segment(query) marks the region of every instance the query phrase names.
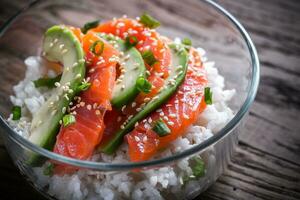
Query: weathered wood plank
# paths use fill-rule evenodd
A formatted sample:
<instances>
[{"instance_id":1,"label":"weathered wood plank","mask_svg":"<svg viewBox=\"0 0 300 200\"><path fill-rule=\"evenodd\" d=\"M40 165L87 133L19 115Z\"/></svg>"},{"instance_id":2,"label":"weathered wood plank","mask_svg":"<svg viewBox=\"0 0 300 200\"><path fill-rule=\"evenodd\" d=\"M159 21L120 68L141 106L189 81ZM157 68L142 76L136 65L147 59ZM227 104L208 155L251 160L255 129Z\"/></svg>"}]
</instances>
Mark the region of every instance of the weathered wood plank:
<instances>
[{"instance_id":1,"label":"weathered wood plank","mask_svg":"<svg viewBox=\"0 0 300 200\"><path fill-rule=\"evenodd\" d=\"M234 15L239 19L250 33L258 50L262 66L262 72L261 83L256 100L252 108L245 128L240 138L240 144L228 169L212 187L199 198L203 199L300 199L300 138L299 134L300 128L299 118L300 110L300 69L299 65L300 61L300 27L295 24L300 22L300 3L296 0L267 0L263 1L257 0L217 0L223 5ZM25 199L36 199L41 197L35 195L16 170L2 145L2 140L0 136L0 199L13 199L17 194ZM155 0L148 5L154 7L158 13L163 13L163 8L174 14L173 24L180 23L189 30L193 31L193 25L187 22L191 20L200 22L195 13L199 11L194 6L196 1L192 0L182 1L175 1L167 0L162 3ZM28 1L13 1L3 0L0 4L0 25L6 20L18 9L25 5ZM91 19L88 13L82 13L81 18L83 22ZM62 13L56 12L59 18L71 13L66 12ZM178 13L184 16L184 19L177 18ZM50 16L49 20L53 20L54 16ZM79 23L75 19L71 23ZM188 7L189 12L185 13ZM105 10L103 15L107 14Z\"/></svg>"}]
</instances>

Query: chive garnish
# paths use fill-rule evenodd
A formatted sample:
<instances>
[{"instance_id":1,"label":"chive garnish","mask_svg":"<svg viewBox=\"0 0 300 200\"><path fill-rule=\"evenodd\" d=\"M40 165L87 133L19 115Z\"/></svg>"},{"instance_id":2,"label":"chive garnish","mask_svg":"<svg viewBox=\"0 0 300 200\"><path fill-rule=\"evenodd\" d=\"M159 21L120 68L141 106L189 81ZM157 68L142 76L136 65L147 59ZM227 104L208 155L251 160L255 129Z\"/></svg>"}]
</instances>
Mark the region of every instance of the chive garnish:
<instances>
[{"instance_id":1,"label":"chive garnish","mask_svg":"<svg viewBox=\"0 0 300 200\"><path fill-rule=\"evenodd\" d=\"M97 27L100 22L100 20L94 20L96 21L92 21L85 24L84 25L81 29L82 33L86 34L88 30L93 28Z\"/></svg>"},{"instance_id":2,"label":"chive garnish","mask_svg":"<svg viewBox=\"0 0 300 200\"><path fill-rule=\"evenodd\" d=\"M194 161L192 168L191 166L193 174L196 178L201 177L205 175L205 165L204 161L200 158L199 157L196 157L192 158L193 163Z\"/></svg>"},{"instance_id":3,"label":"chive garnish","mask_svg":"<svg viewBox=\"0 0 300 200\"><path fill-rule=\"evenodd\" d=\"M60 74L53 78L40 78L34 81L33 82L36 88L40 87L44 87L53 88L55 87L55 82L59 82L61 78L62 75Z\"/></svg>"},{"instance_id":4,"label":"chive garnish","mask_svg":"<svg viewBox=\"0 0 300 200\"><path fill-rule=\"evenodd\" d=\"M160 22L148 14L147 13L143 13L140 17L140 23L141 23L145 26L151 29L158 28L156 27L160 26Z\"/></svg>"},{"instance_id":5,"label":"chive garnish","mask_svg":"<svg viewBox=\"0 0 300 200\"><path fill-rule=\"evenodd\" d=\"M104 48L104 42L100 40L95 41L92 45L91 44L90 51L96 55L96 56L100 56L103 52ZM99 48L99 49L97 48L98 46Z\"/></svg>"},{"instance_id":6,"label":"chive garnish","mask_svg":"<svg viewBox=\"0 0 300 200\"><path fill-rule=\"evenodd\" d=\"M204 90L204 98L205 102L207 105L211 105L212 103L212 92L211 92L209 87L206 87Z\"/></svg>"},{"instance_id":7,"label":"chive garnish","mask_svg":"<svg viewBox=\"0 0 300 200\"><path fill-rule=\"evenodd\" d=\"M50 163L44 168L43 173L45 176L51 176L53 173L54 168L54 164L52 163Z\"/></svg>"},{"instance_id":8,"label":"chive garnish","mask_svg":"<svg viewBox=\"0 0 300 200\"><path fill-rule=\"evenodd\" d=\"M75 116L71 114L68 114L64 116L62 122L63 120L63 125L66 127L76 122L76 120Z\"/></svg>"},{"instance_id":9,"label":"chive garnish","mask_svg":"<svg viewBox=\"0 0 300 200\"><path fill-rule=\"evenodd\" d=\"M160 119L156 121L152 129L155 132L160 136L158 137L163 137L170 134L171 131L162 119L160 117Z\"/></svg>"},{"instance_id":10,"label":"chive garnish","mask_svg":"<svg viewBox=\"0 0 300 200\"><path fill-rule=\"evenodd\" d=\"M150 82L143 77L139 77L136 82L136 86L138 90L144 93L149 93L151 90L152 86Z\"/></svg>"},{"instance_id":11,"label":"chive garnish","mask_svg":"<svg viewBox=\"0 0 300 200\"><path fill-rule=\"evenodd\" d=\"M135 36L127 36L125 40L125 44L126 48L130 48L136 46L136 45L138 42L137 37Z\"/></svg>"},{"instance_id":12,"label":"chive garnish","mask_svg":"<svg viewBox=\"0 0 300 200\"><path fill-rule=\"evenodd\" d=\"M81 83L78 87L78 92L87 90L91 85L92 84L88 82L85 82Z\"/></svg>"},{"instance_id":13,"label":"chive garnish","mask_svg":"<svg viewBox=\"0 0 300 200\"><path fill-rule=\"evenodd\" d=\"M12 119L15 120L19 120L21 117L21 107L19 106L13 106L12 111L13 116Z\"/></svg>"},{"instance_id":14,"label":"chive garnish","mask_svg":"<svg viewBox=\"0 0 300 200\"><path fill-rule=\"evenodd\" d=\"M151 66L153 65L157 62L158 62L154 56L152 52L153 51L147 50L143 52L142 55L143 58L146 63Z\"/></svg>"},{"instance_id":15,"label":"chive garnish","mask_svg":"<svg viewBox=\"0 0 300 200\"><path fill-rule=\"evenodd\" d=\"M187 46L191 46L192 45L192 41L188 38L183 38L181 43Z\"/></svg>"}]
</instances>

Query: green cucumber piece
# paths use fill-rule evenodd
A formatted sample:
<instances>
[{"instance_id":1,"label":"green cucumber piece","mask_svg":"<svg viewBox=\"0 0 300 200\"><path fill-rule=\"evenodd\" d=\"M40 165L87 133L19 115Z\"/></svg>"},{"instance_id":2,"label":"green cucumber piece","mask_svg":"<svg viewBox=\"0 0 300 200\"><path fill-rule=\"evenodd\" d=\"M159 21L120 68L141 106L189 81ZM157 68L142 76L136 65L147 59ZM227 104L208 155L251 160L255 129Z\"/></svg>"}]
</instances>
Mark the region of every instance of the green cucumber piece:
<instances>
[{"instance_id":1,"label":"green cucumber piece","mask_svg":"<svg viewBox=\"0 0 300 200\"><path fill-rule=\"evenodd\" d=\"M107 154L111 154L115 152L119 145L122 143L124 135L131 131L134 127L135 123L142 120L152 112L159 108L162 104L166 102L176 91L183 81L185 77L187 69L188 61L188 54L181 44L179 49L177 45L169 45L171 49L172 55L172 65L173 67L169 76L165 82L163 89L143 107L142 107L140 112L138 112L135 116L130 119L123 129L119 129L115 134L113 138L106 143L99 146L99 150Z\"/></svg>"},{"instance_id":2,"label":"green cucumber piece","mask_svg":"<svg viewBox=\"0 0 300 200\"><path fill-rule=\"evenodd\" d=\"M111 103L115 107L120 108L124 105L126 105L131 102L135 99L139 92L136 86L137 79L140 77L145 77L145 72L146 70L143 59L141 55L137 49L133 47L127 48L125 41L121 39L110 34L99 34L101 37L111 43L116 44L115 46L118 51L125 54L120 58L120 62L124 70L124 72L120 74L120 77L119 76L120 81L117 80L113 90ZM120 79L121 75L123 78Z\"/></svg>"},{"instance_id":3,"label":"green cucumber piece","mask_svg":"<svg viewBox=\"0 0 300 200\"><path fill-rule=\"evenodd\" d=\"M50 61L63 63L64 68L61 79L58 85L59 87L54 88L51 96L40 108L34 115L33 118L30 131L31 133L29 139L32 143L49 150L52 149L60 126L59 122L62 118L66 109L73 98L77 87L82 81L85 76L85 66L84 53L80 42L70 29L64 26L53 26L46 31L43 43L43 55ZM34 161L34 156L32 156L30 161ZM64 88L69 86L69 89Z\"/></svg>"}]
</instances>

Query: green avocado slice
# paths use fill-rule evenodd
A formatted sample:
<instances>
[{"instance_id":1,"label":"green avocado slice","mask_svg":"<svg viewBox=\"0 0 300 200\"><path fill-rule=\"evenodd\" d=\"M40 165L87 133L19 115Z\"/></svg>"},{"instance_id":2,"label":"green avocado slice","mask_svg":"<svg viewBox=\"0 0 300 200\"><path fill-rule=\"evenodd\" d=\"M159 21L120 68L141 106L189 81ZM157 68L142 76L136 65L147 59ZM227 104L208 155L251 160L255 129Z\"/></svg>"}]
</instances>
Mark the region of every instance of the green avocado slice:
<instances>
[{"instance_id":1,"label":"green avocado slice","mask_svg":"<svg viewBox=\"0 0 300 200\"><path fill-rule=\"evenodd\" d=\"M177 89L182 83L185 77L187 69L188 61L188 54L181 44L179 49L177 45L172 44L168 46L171 48L172 60L172 65L173 67L169 76L165 82L163 89L154 97L143 107L142 107L140 112L133 116L124 127L123 129L120 128L114 135L114 137L106 143L99 146L99 150L107 154L113 154L122 142L124 136L133 129L136 122L143 120L144 118L157 109L164 103L175 93Z\"/></svg>"},{"instance_id":2,"label":"green avocado slice","mask_svg":"<svg viewBox=\"0 0 300 200\"><path fill-rule=\"evenodd\" d=\"M105 34L101 33L100 36L104 39L113 44L118 51L124 54L120 58L120 65L122 69L121 73L115 84L112 96L111 102L113 106L120 109L124 105L126 105L131 102L135 99L139 92L136 86L137 79L140 77L145 77L145 72L146 70L143 59L141 55L138 50L134 47L127 47L125 41L111 34Z\"/></svg>"},{"instance_id":3,"label":"green avocado slice","mask_svg":"<svg viewBox=\"0 0 300 200\"><path fill-rule=\"evenodd\" d=\"M60 126L59 122L62 118L70 102L74 97L76 89L85 76L85 66L84 53L80 42L68 27L60 25L61 26L54 26L48 29L45 34L43 44L43 55L50 61L63 63L64 68L60 82L55 85L58 86L52 90L54 90L51 96L39 109L33 116L32 124L31 124L29 140L33 143L48 150L52 149Z\"/></svg>"}]
</instances>

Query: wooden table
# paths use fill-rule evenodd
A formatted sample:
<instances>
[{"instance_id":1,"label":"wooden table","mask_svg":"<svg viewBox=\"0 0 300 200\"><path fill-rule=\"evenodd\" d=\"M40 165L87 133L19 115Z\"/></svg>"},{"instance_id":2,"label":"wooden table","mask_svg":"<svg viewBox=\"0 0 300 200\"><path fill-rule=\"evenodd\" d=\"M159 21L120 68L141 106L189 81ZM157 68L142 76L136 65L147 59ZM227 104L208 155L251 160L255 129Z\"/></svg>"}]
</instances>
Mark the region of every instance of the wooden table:
<instances>
[{"instance_id":1,"label":"wooden table","mask_svg":"<svg viewBox=\"0 0 300 200\"><path fill-rule=\"evenodd\" d=\"M250 33L258 50L261 63L261 84L255 101L250 111L250 115L246 124L245 130L240 137L239 145L228 169L211 188L199 198L204 199L276 199L280 200L287 199L300 199L300 65L300 1L294 0L219 0L217 1L239 19ZM0 199L42 199L42 197L33 190L20 175L12 163L0 139ZM16 1L0 0L0 26L18 10L26 5L30 1L14 0Z\"/></svg>"}]
</instances>

